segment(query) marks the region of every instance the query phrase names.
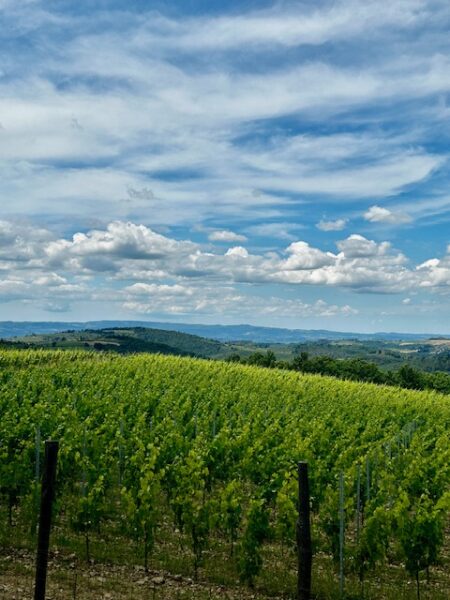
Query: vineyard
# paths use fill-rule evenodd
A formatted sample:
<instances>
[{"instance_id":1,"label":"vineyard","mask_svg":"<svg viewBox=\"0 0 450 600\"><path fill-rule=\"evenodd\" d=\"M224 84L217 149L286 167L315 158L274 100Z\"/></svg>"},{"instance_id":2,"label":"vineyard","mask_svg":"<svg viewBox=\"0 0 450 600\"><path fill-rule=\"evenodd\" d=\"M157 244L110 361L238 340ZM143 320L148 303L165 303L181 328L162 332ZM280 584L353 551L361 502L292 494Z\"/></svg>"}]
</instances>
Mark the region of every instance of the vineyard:
<instances>
[{"instance_id":1,"label":"vineyard","mask_svg":"<svg viewBox=\"0 0 450 600\"><path fill-rule=\"evenodd\" d=\"M297 514L297 462L309 462L314 559L313 590L316 598L448 598L450 586L449 531L450 495L450 397L438 394L336 380L332 378L211 361L153 355L128 356L58 351L5 351L0 353L0 581L14 568L14 552L24 555L34 548L44 439L57 439L60 443L53 542L61 556L88 564L91 571L104 566L138 566L143 572L156 569L241 590L280 597L295 597L296 558L295 533Z\"/></svg>"}]
</instances>

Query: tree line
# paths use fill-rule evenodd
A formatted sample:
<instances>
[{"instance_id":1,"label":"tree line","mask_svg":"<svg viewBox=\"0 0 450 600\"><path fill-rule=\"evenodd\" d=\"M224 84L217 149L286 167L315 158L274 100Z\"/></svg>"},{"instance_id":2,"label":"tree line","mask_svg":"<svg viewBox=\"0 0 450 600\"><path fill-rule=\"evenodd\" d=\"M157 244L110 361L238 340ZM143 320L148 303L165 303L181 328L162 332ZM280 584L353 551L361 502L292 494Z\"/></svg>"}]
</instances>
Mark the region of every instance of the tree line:
<instances>
[{"instance_id":1,"label":"tree line","mask_svg":"<svg viewBox=\"0 0 450 600\"><path fill-rule=\"evenodd\" d=\"M272 349L265 352L257 351L244 358L238 354L233 354L227 357L226 361L270 368L287 369L307 373L312 373L335 377L340 379L374 383L384 385L392 385L414 390L433 390L450 395L450 374L443 372L425 372L405 364L397 370L382 370L375 364L360 358L338 359L325 355L311 356L306 352L301 352L290 361L284 360L278 360Z\"/></svg>"}]
</instances>

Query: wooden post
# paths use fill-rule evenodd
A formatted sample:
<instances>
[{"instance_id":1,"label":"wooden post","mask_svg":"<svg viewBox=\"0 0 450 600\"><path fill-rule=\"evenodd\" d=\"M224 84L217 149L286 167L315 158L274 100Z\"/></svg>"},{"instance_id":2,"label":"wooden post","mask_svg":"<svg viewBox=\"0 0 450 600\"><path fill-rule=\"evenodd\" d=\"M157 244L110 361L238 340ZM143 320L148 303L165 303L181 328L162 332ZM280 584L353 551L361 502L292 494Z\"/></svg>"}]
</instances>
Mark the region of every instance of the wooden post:
<instances>
[{"instance_id":1,"label":"wooden post","mask_svg":"<svg viewBox=\"0 0 450 600\"><path fill-rule=\"evenodd\" d=\"M310 501L308 471L308 464L305 462L299 462L298 467L298 475L299 493L298 498L299 502L298 507L297 536L298 570L298 600L310 600L311 594L312 549L310 527Z\"/></svg>"},{"instance_id":2,"label":"wooden post","mask_svg":"<svg viewBox=\"0 0 450 600\"><path fill-rule=\"evenodd\" d=\"M56 471L58 448L58 442L54 441L45 441L45 452L44 467L41 494L41 498L39 522L37 556L36 565L35 587L34 600L45 600L46 583L48 559L49 542L51 525L52 510L55 488Z\"/></svg>"},{"instance_id":3,"label":"wooden post","mask_svg":"<svg viewBox=\"0 0 450 600\"><path fill-rule=\"evenodd\" d=\"M38 520L40 504L39 492L40 472L40 456L41 434L40 428L39 424L36 428L35 437L35 483L33 495L33 514L31 526L31 531L32 535L37 534L38 528Z\"/></svg>"}]
</instances>

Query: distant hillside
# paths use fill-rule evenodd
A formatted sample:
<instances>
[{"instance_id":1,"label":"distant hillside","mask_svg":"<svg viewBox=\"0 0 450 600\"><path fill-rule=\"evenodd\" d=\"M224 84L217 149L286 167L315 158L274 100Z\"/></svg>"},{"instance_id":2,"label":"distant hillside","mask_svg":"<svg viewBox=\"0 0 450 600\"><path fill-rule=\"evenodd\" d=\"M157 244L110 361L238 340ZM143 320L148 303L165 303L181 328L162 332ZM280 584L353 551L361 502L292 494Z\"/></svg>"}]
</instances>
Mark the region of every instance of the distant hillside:
<instances>
[{"instance_id":1,"label":"distant hillside","mask_svg":"<svg viewBox=\"0 0 450 600\"><path fill-rule=\"evenodd\" d=\"M326 356L337 359L362 359L377 365L381 368L395 370L406 364L417 369L428 371L442 371L450 373L450 339L446 338L424 340L399 341L351 340L330 340L305 342L292 346L292 354L308 353L311 357Z\"/></svg>"},{"instance_id":2,"label":"distant hillside","mask_svg":"<svg viewBox=\"0 0 450 600\"><path fill-rule=\"evenodd\" d=\"M47 334L36 334L14 339L8 343L31 347L51 348L107 350L122 353L143 352L158 353L170 355L193 356L208 358L217 358L224 357L233 351L219 342L184 333L139 327L132 328L110 328L98 330L91 329L82 331L69 331Z\"/></svg>"},{"instance_id":3,"label":"distant hillside","mask_svg":"<svg viewBox=\"0 0 450 600\"><path fill-rule=\"evenodd\" d=\"M397 370L405 364L422 371L440 371L450 373L450 339L446 338L410 341L364 340L347 339L341 340L310 340L299 343L256 343L249 341L223 342L177 331L140 327L110 327L102 329L72 330L57 333L37 334L0 340L0 347L30 348L88 349L121 353L158 353L167 355L190 356L211 359L227 359L264 365L269 351L272 363L276 361L285 367L302 353L312 357L327 357L338 360L353 359L364 360L375 365L384 370Z\"/></svg>"},{"instance_id":4,"label":"distant hillside","mask_svg":"<svg viewBox=\"0 0 450 600\"><path fill-rule=\"evenodd\" d=\"M430 338L450 338L450 335L393 333L384 332L369 334L350 332L339 332L327 330L285 329L281 328L261 327L243 324L239 325L211 325L142 321L95 321L83 323L79 322L10 322L0 322L0 338L7 339L26 336L33 334L50 334L69 330L73 331L126 328L148 328L155 330L175 331L225 342L245 341L259 344L282 343L280 344L297 343L322 340L368 340L379 341L422 340Z\"/></svg>"}]
</instances>

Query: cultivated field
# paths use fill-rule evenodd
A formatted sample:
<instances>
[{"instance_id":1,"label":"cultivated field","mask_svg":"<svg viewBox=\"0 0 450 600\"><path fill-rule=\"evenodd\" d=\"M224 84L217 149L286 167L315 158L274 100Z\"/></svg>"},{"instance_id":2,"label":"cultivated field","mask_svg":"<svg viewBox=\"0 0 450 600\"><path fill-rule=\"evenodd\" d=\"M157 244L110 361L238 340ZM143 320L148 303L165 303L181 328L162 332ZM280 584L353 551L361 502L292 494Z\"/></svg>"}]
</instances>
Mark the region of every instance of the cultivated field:
<instances>
[{"instance_id":1,"label":"cultivated field","mask_svg":"<svg viewBox=\"0 0 450 600\"><path fill-rule=\"evenodd\" d=\"M450 500L450 397L333 379L211 361L153 355L126 356L60 351L5 351L0 354L0 452L1 520L0 598L30 598L43 439L60 440L57 495L49 583L54 598L91 597L117 598L222 597L294 597L296 574L295 527L297 515L296 463L301 459L309 462L314 553L313 590L317 598L339 598L339 558L344 558L344 593L350 598L416 598L418 580L422 598L448 599L450 576L448 517ZM339 481L343 481L343 504L339 497ZM342 519L345 537L338 538Z\"/></svg>"}]
</instances>

